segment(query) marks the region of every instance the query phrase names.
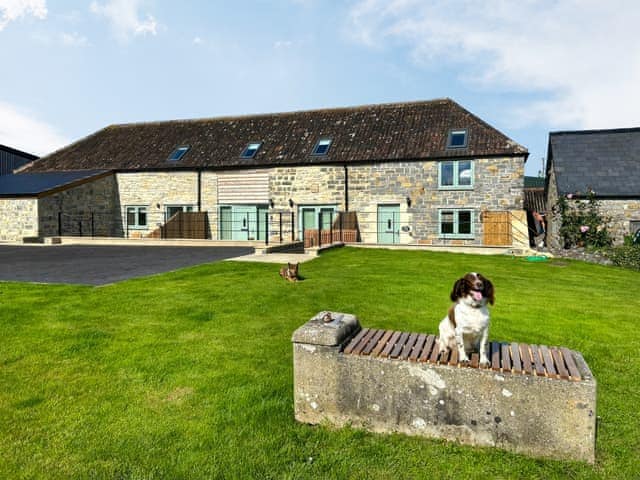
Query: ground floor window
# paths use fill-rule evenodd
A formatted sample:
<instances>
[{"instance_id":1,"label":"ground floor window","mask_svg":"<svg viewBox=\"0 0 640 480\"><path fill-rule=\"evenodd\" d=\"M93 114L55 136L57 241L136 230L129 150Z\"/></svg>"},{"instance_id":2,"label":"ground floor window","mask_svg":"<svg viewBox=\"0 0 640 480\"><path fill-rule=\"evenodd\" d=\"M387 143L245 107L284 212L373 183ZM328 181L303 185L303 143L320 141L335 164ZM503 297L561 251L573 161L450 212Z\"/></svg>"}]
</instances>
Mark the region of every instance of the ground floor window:
<instances>
[{"instance_id":1,"label":"ground floor window","mask_svg":"<svg viewBox=\"0 0 640 480\"><path fill-rule=\"evenodd\" d=\"M333 223L337 217L337 205L300 205L298 208L298 225L300 233L300 239L302 236L302 232L306 230L316 230L320 228L322 230L330 230Z\"/></svg>"},{"instance_id":2,"label":"ground floor window","mask_svg":"<svg viewBox=\"0 0 640 480\"><path fill-rule=\"evenodd\" d=\"M219 234L218 236L220 240L265 240L267 235L268 209L268 205L220 205L218 208L218 228Z\"/></svg>"},{"instance_id":3,"label":"ground floor window","mask_svg":"<svg viewBox=\"0 0 640 480\"><path fill-rule=\"evenodd\" d=\"M458 209L443 209L439 211L439 236L446 238L473 238L474 234L474 230L473 219L474 215L472 210Z\"/></svg>"},{"instance_id":4,"label":"ground floor window","mask_svg":"<svg viewBox=\"0 0 640 480\"><path fill-rule=\"evenodd\" d=\"M127 229L143 229L147 228L147 206L126 206L126 213Z\"/></svg>"},{"instance_id":5,"label":"ground floor window","mask_svg":"<svg viewBox=\"0 0 640 480\"><path fill-rule=\"evenodd\" d=\"M165 205L165 223L175 215L179 212L191 212L195 211L194 206L192 205Z\"/></svg>"}]
</instances>

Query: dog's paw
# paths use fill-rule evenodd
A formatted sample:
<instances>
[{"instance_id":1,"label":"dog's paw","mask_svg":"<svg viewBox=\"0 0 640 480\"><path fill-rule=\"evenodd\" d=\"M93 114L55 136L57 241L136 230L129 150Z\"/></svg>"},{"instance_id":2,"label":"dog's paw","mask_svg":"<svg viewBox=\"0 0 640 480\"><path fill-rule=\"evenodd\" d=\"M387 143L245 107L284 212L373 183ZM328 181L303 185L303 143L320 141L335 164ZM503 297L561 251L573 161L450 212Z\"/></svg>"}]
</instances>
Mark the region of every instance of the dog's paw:
<instances>
[{"instance_id":1,"label":"dog's paw","mask_svg":"<svg viewBox=\"0 0 640 480\"><path fill-rule=\"evenodd\" d=\"M466 356L462 356L459 360L459 363L464 366L467 366L470 362L469 358L465 355Z\"/></svg>"},{"instance_id":2,"label":"dog's paw","mask_svg":"<svg viewBox=\"0 0 640 480\"><path fill-rule=\"evenodd\" d=\"M485 368L489 366L490 364L488 358L484 357L480 360L480 362L479 364L481 368Z\"/></svg>"}]
</instances>

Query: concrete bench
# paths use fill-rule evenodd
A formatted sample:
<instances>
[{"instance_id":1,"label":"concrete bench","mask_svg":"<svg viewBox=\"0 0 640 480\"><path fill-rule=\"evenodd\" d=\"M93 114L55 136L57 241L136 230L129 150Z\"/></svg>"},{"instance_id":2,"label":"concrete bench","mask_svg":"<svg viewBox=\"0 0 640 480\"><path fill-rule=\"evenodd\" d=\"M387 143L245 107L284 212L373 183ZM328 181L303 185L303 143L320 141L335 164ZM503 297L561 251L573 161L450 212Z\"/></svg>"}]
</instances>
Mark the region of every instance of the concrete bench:
<instances>
[{"instance_id":1,"label":"concrete bench","mask_svg":"<svg viewBox=\"0 0 640 480\"><path fill-rule=\"evenodd\" d=\"M458 363L456 352L439 354L435 335L363 328L354 315L334 312L321 312L293 333L295 418L299 421L312 424L327 422L339 426L349 425L383 433L397 432L456 441L469 445L490 446L538 457L594 462L596 429L596 382L581 354L566 348L510 343L491 342L489 368L480 368L476 353L467 367Z\"/></svg>"}]
</instances>

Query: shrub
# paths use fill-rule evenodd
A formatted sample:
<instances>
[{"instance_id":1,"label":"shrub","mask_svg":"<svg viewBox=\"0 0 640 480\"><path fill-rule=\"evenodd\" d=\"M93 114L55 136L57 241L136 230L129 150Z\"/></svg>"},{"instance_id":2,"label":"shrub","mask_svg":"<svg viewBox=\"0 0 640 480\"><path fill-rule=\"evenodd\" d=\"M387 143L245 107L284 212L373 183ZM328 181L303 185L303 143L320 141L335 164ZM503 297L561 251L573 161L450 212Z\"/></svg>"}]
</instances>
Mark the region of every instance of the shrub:
<instances>
[{"instance_id":1,"label":"shrub","mask_svg":"<svg viewBox=\"0 0 640 480\"><path fill-rule=\"evenodd\" d=\"M597 248L607 247L612 244L612 239L605 224L608 220L599 213L599 203L596 199L594 190L589 190L585 200L580 200L570 203L569 202L574 195L560 196L557 206L560 212L562 219L562 224L560 230L560 234L564 241L564 248L570 248L576 246L581 246Z\"/></svg>"},{"instance_id":2,"label":"shrub","mask_svg":"<svg viewBox=\"0 0 640 480\"><path fill-rule=\"evenodd\" d=\"M625 245L621 246L615 247L608 251L607 255L615 265L633 269L640 270L640 245Z\"/></svg>"}]
</instances>

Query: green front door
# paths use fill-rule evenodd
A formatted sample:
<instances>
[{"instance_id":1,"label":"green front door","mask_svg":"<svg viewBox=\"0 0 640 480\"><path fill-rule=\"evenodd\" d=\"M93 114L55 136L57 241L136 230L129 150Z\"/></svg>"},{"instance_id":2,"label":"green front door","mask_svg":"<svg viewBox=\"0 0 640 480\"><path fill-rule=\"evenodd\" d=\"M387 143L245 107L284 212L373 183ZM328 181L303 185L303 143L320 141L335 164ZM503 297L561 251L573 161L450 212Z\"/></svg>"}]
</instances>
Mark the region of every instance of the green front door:
<instances>
[{"instance_id":1,"label":"green front door","mask_svg":"<svg viewBox=\"0 0 640 480\"><path fill-rule=\"evenodd\" d=\"M219 236L220 240L232 240L232 231L233 227L232 212L232 208L229 206L220 207L219 224Z\"/></svg>"},{"instance_id":2,"label":"green front door","mask_svg":"<svg viewBox=\"0 0 640 480\"><path fill-rule=\"evenodd\" d=\"M378 205L377 218L377 236L379 244L394 244L399 243L400 215L400 207L397 205Z\"/></svg>"},{"instance_id":3,"label":"green front door","mask_svg":"<svg viewBox=\"0 0 640 480\"><path fill-rule=\"evenodd\" d=\"M235 205L232 209L232 240L255 240L256 228L256 206L243 206Z\"/></svg>"}]
</instances>

